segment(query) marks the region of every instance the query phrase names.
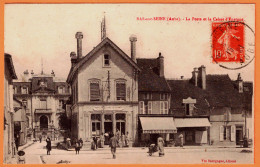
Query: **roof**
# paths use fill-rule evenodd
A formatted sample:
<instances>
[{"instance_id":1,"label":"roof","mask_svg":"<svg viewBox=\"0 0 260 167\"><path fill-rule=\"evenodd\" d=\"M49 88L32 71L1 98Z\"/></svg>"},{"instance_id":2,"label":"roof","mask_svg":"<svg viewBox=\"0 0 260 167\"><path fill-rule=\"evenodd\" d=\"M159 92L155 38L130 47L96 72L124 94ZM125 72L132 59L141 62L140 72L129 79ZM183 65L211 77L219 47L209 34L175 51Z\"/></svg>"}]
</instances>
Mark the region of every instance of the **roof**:
<instances>
[{"instance_id":1,"label":"roof","mask_svg":"<svg viewBox=\"0 0 260 167\"><path fill-rule=\"evenodd\" d=\"M138 87L139 91L145 91L152 92L150 91L165 92L170 92L171 89L166 80L165 77L160 77L159 74L159 69L157 64L157 60L156 58L152 59L148 59L138 58L137 61L138 66L141 68L141 71L138 76Z\"/></svg>"},{"instance_id":2,"label":"roof","mask_svg":"<svg viewBox=\"0 0 260 167\"><path fill-rule=\"evenodd\" d=\"M12 59L12 56L9 54L6 53L4 54L6 67L7 67L10 73L12 79L17 79L17 77L14 67Z\"/></svg>"},{"instance_id":3,"label":"roof","mask_svg":"<svg viewBox=\"0 0 260 167\"><path fill-rule=\"evenodd\" d=\"M110 46L121 55L123 59L124 59L131 65L139 71L140 71L140 69L134 61L125 53L114 43L107 37L103 40L95 47L85 56L78 61L75 66L71 67L69 74L67 78L67 82L69 83L71 82L73 77L79 68L83 65L94 56L95 53L99 51L102 47L108 45Z\"/></svg>"},{"instance_id":4,"label":"roof","mask_svg":"<svg viewBox=\"0 0 260 167\"><path fill-rule=\"evenodd\" d=\"M212 125L209 122L208 118L175 118L175 124L177 128L190 127L208 127Z\"/></svg>"},{"instance_id":5,"label":"roof","mask_svg":"<svg viewBox=\"0 0 260 167\"><path fill-rule=\"evenodd\" d=\"M177 130L174 122L173 117L140 117L140 119L142 127L143 133L173 133Z\"/></svg>"},{"instance_id":6,"label":"roof","mask_svg":"<svg viewBox=\"0 0 260 167\"><path fill-rule=\"evenodd\" d=\"M200 112L203 116L203 112L206 116L209 109L209 107L242 107L241 101L243 96L235 88L233 82L228 75L206 75L206 89L204 90L199 87L197 87L189 80L167 80L171 88L171 106L174 111L180 110L184 111L184 107L181 100L191 97L192 99L196 99L195 112Z\"/></svg>"}]
</instances>

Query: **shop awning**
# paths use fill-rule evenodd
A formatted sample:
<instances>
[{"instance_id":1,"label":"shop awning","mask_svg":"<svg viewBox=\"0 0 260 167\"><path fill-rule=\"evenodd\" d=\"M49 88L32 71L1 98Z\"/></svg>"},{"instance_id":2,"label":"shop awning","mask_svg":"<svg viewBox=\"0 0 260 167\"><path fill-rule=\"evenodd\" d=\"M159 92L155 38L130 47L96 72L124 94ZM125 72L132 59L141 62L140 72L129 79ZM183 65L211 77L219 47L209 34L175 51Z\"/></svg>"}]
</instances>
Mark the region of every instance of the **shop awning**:
<instances>
[{"instance_id":1,"label":"shop awning","mask_svg":"<svg viewBox=\"0 0 260 167\"><path fill-rule=\"evenodd\" d=\"M172 117L140 117L141 124L143 133L151 133L149 134L156 133L176 133L177 131L176 127L174 123L174 121Z\"/></svg>"},{"instance_id":2,"label":"shop awning","mask_svg":"<svg viewBox=\"0 0 260 167\"><path fill-rule=\"evenodd\" d=\"M175 124L177 128L186 127L207 127L211 126L210 122L209 122L208 118L175 118Z\"/></svg>"}]
</instances>

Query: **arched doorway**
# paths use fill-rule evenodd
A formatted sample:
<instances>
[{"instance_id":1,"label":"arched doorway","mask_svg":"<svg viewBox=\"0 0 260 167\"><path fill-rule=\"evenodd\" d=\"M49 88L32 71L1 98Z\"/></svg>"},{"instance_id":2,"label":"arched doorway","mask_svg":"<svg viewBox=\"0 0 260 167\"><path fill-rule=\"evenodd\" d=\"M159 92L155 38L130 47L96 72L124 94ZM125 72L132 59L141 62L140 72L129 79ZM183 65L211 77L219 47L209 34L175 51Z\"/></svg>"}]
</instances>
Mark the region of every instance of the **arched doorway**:
<instances>
[{"instance_id":1,"label":"arched doorway","mask_svg":"<svg viewBox=\"0 0 260 167\"><path fill-rule=\"evenodd\" d=\"M40 117L40 129L47 129L48 127L48 120L47 116L43 115Z\"/></svg>"}]
</instances>

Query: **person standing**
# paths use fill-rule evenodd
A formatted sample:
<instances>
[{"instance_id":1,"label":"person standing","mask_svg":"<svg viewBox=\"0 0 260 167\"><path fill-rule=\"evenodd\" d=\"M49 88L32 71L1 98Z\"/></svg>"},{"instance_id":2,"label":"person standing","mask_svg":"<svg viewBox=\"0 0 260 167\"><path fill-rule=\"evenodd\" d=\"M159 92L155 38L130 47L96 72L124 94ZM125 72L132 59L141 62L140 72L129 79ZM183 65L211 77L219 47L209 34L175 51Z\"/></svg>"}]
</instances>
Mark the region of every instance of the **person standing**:
<instances>
[{"instance_id":1,"label":"person standing","mask_svg":"<svg viewBox=\"0 0 260 167\"><path fill-rule=\"evenodd\" d=\"M20 137L18 133L15 135L15 145L17 150L17 152L20 144Z\"/></svg>"},{"instance_id":2,"label":"person standing","mask_svg":"<svg viewBox=\"0 0 260 167\"><path fill-rule=\"evenodd\" d=\"M180 142L180 147L183 147L183 142L184 144L183 139L183 135L182 132L179 136Z\"/></svg>"},{"instance_id":3,"label":"person standing","mask_svg":"<svg viewBox=\"0 0 260 167\"><path fill-rule=\"evenodd\" d=\"M84 147L83 146L83 141L81 137L80 140L79 138L80 148Z\"/></svg>"},{"instance_id":4,"label":"person standing","mask_svg":"<svg viewBox=\"0 0 260 167\"><path fill-rule=\"evenodd\" d=\"M119 146L120 136L120 132L117 128L116 134L116 138L118 143L117 142L117 146Z\"/></svg>"},{"instance_id":5,"label":"person standing","mask_svg":"<svg viewBox=\"0 0 260 167\"><path fill-rule=\"evenodd\" d=\"M122 147L125 147L126 146L125 141L125 137L124 133L122 133L121 138L122 143Z\"/></svg>"},{"instance_id":6,"label":"person standing","mask_svg":"<svg viewBox=\"0 0 260 167\"><path fill-rule=\"evenodd\" d=\"M47 155L50 155L51 147L51 139L48 137L47 136L46 143L47 143L46 147L47 151Z\"/></svg>"},{"instance_id":7,"label":"person standing","mask_svg":"<svg viewBox=\"0 0 260 167\"><path fill-rule=\"evenodd\" d=\"M42 141L42 137L43 136L39 135L39 140L41 144Z\"/></svg>"},{"instance_id":8,"label":"person standing","mask_svg":"<svg viewBox=\"0 0 260 167\"><path fill-rule=\"evenodd\" d=\"M129 142L128 133L128 131L125 136L125 146L128 147L129 146Z\"/></svg>"},{"instance_id":9,"label":"person standing","mask_svg":"<svg viewBox=\"0 0 260 167\"><path fill-rule=\"evenodd\" d=\"M162 137L160 135L157 140L157 143L159 151L159 156L164 156L164 141Z\"/></svg>"},{"instance_id":10,"label":"person standing","mask_svg":"<svg viewBox=\"0 0 260 167\"><path fill-rule=\"evenodd\" d=\"M113 159L116 159L116 149L118 142L116 136L113 135L115 134L111 134L112 137L110 139L110 144L109 144L111 148L111 152L113 156Z\"/></svg>"},{"instance_id":11,"label":"person standing","mask_svg":"<svg viewBox=\"0 0 260 167\"><path fill-rule=\"evenodd\" d=\"M105 140L104 135L105 134L101 133L100 140L101 144L101 148L105 147L104 146L104 138Z\"/></svg>"},{"instance_id":12,"label":"person standing","mask_svg":"<svg viewBox=\"0 0 260 167\"><path fill-rule=\"evenodd\" d=\"M80 154L79 153L81 146L80 148L80 143L76 138L75 144L75 148L76 154Z\"/></svg>"}]
</instances>

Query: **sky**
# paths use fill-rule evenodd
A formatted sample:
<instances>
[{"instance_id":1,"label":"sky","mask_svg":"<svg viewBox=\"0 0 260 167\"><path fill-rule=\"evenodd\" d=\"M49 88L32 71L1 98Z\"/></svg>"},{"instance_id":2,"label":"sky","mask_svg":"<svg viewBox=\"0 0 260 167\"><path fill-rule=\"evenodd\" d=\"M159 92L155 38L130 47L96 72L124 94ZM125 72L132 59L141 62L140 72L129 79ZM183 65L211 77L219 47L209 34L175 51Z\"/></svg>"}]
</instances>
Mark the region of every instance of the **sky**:
<instances>
[{"instance_id":1,"label":"sky","mask_svg":"<svg viewBox=\"0 0 260 167\"><path fill-rule=\"evenodd\" d=\"M216 63L212 63L211 52L211 21L199 21L194 18L223 18L227 17L236 18L243 18L245 23L255 31L255 8L254 4L7 4L5 7L5 52L12 55L16 72L19 78L26 69L32 70L36 73L40 73L42 63L44 72L50 74L53 69L57 77L67 78L71 66L70 57L70 52L77 51L76 44L75 34L79 31L83 33L83 55L85 55L101 42L100 23L105 14L106 20L106 28L107 36L128 55L130 55L130 44L129 37L133 34L137 36L137 58L157 58L160 51L164 57L165 69L165 78L179 78L183 76L190 79L193 67L206 66L206 74L228 74L231 79L235 80L240 72L244 81L254 81L254 61L244 68L237 70L228 70L220 67ZM137 17L150 18L158 17L175 18L182 19L178 21L137 20ZM186 22L186 17L192 19ZM246 31L245 36L250 33Z\"/></svg>"}]
</instances>

